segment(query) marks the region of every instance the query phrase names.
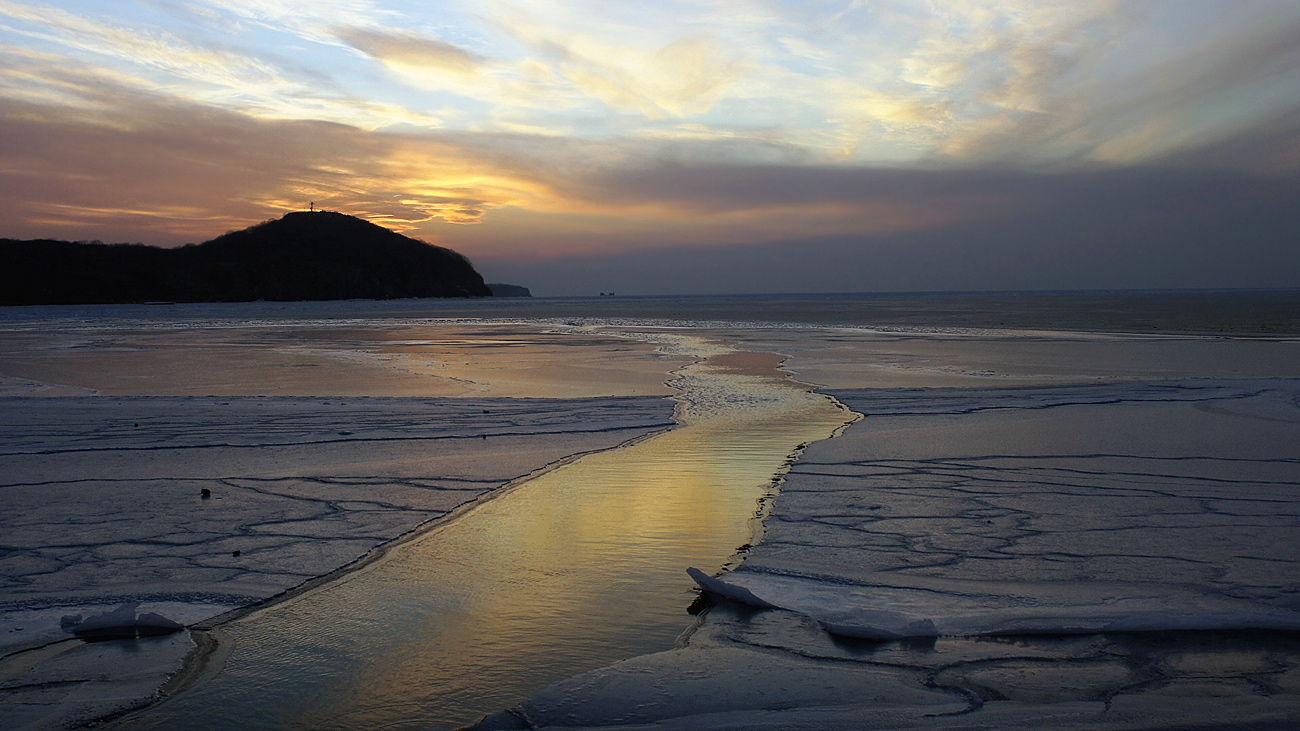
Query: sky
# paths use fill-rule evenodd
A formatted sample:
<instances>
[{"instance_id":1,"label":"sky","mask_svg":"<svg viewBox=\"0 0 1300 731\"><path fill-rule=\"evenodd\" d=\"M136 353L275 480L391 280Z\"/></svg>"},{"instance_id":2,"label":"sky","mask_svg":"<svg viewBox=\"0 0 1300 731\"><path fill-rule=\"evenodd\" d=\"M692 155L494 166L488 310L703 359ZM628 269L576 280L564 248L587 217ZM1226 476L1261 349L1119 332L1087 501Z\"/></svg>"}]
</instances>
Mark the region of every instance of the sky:
<instances>
[{"instance_id":1,"label":"sky","mask_svg":"<svg viewBox=\"0 0 1300 731\"><path fill-rule=\"evenodd\" d=\"M473 0L0 0L0 237L141 242L165 247L200 241L311 206L348 213L467 254L489 281L514 282L550 295L1129 288L1300 287L1300 3L1293 0L650 0Z\"/></svg>"}]
</instances>

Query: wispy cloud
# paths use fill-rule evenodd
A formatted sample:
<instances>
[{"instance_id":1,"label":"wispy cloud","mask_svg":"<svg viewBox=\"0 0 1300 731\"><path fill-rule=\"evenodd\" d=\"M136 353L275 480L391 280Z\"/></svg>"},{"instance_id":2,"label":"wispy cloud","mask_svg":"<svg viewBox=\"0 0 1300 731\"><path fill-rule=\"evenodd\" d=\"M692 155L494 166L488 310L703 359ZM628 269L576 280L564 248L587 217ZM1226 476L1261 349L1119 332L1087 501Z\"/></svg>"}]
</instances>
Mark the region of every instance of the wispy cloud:
<instances>
[{"instance_id":1,"label":"wispy cloud","mask_svg":"<svg viewBox=\"0 0 1300 731\"><path fill-rule=\"evenodd\" d=\"M32 2L0 0L9 46L65 58L137 88L261 117L337 121L365 128L441 127L583 136L778 136L815 154L849 163L1010 161L1029 164L1130 163L1201 144L1280 111L1272 96L1296 92L1300 66L1295 56L1300 7L1246 0L1237 13L1202 2L1156 3L1119 0L985 1L773 4L718 0L619 6L585 0L448 2L437 9L367 0L218 0L206 3L155 0L142 6L157 11L143 23L111 13L84 14Z\"/></svg>"},{"instance_id":2,"label":"wispy cloud","mask_svg":"<svg viewBox=\"0 0 1300 731\"><path fill-rule=\"evenodd\" d=\"M406 33L388 32L362 28L343 28L336 31L340 38L359 50L381 61L400 66L425 67L459 73L472 74L480 70L484 64L484 58L439 39L422 37Z\"/></svg>"},{"instance_id":3,"label":"wispy cloud","mask_svg":"<svg viewBox=\"0 0 1300 731\"><path fill-rule=\"evenodd\" d=\"M117 236L167 244L200 239L317 202L409 231L428 221L475 223L491 208L545 196L544 186L517 175L487 157L432 137L396 134L378 135L353 126L314 121L260 119L104 84L103 77L81 78L71 75L63 80L68 91L86 100L93 111L11 99L0 104L0 181L6 189L3 205L10 235L71 235L87 230L102 238Z\"/></svg>"},{"instance_id":4,"label":"wispy cloud","mask_svg":"<svg viewBox=\"0 0 1300 731\"><path fill-rule=\"evenodd\" d=\"M21 57L27 88L46 84L58 88L67 69L78 69L77 74L102 78L108 83L136 91L161 95L268 118L327 120L373 129L402 123L435 127L442 123L438 117L399 105L354 95L331 83L322 84L320 79L295 73L246 50L212 39L195 39L155 27L142 30L123 22L74 14L60 9L0 0L0 16L16 21L3 29L6 33L39 44L37 53L11 47L10 55Z\"/></svg>"},{"instance_id":5,"label":"wispy cloud","mask_svg":"<svg viewBox=\"0 0 1300 731\"><path fill-rule=\"evenodd\" d=\"M549 24L511 14L498 20L502 28L535 52L539 61L583 94L617 110L633 112L652 119L690 116L708 111L738 77L741 63L729 56L724 45L707 36L683 36L663 44L627 43L629 33L615 38L604 38L572 29L556 29Z\"/></svg>"}]
</instances>

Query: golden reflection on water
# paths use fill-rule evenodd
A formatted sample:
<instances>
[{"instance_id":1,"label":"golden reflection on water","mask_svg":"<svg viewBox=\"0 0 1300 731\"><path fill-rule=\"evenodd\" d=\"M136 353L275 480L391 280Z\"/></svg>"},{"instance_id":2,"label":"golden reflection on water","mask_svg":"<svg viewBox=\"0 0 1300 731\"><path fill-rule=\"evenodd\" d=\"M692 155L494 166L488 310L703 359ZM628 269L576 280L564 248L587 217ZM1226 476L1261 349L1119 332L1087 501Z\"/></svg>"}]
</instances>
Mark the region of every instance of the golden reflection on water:
<instances>
[{"instance_id":1,"label":"golden reflection on water","mask_svg":"<svg viewBox=\"0 0 1300 731\"><path fill-rule=\"evenodd\" d=\"M739 366L722 358L685 368L676 385L683 390L680 428L622 448L590 455L530 480L421 537L394 548L384 559L325 587L227 626L224 636L235 648L224 670L211 681L139 718L143 727L228 728L452 728L512 705L554 681L636 655L669 649L691 622L686 610L693 597L688 565L715 572L751 537L749 522L772 480L800 444L826 438L850 419L848 412L772 370L776 357Z\"/></svg>"}]
</instances>

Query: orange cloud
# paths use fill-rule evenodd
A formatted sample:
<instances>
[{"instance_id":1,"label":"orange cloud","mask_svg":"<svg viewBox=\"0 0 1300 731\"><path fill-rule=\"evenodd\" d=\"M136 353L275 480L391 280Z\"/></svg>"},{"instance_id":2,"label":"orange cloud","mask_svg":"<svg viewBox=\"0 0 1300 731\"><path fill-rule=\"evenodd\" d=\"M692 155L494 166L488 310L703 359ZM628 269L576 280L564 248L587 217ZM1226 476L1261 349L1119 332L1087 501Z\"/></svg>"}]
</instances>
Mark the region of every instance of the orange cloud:
<instances>
[{"instance_id":1,"label":"orange cloud","mask_svg":"<svg viewBox=\"0 0 1300 731\"><path fill-rule=\"evenodd\" d=\"M95 121L61 108L7 101L0 109L0 178L7 193L0 207L11 227L0 235L135 240L164 245L198 241L309 205L340 210L486 258L556 256L586 252L720 243L743 244L794 236L885 233L950 221L986 208L948 196L907 198L878 191L852 191L853 180L836 182L834 170L819 173L786 168L671 166L629 167L628 151L552 138L493 135L384 135L338 124L265 120L134 95L128 105ZM781 185L792 175L830 180L814 185Z\"/></svg>"},{"instance_id":2,"label":"orange cloud","mask_svg":"<svg viewBox=\"0 0 1300 731\"><path fill-rule=\"evenodd\" d=\"M461 132L395 133L319 121L272 120L170 99L71 71L60 77L59 94L79 101L74 106L39 96L0 95L0 236L138 241L168 245L201 240L315 203L319 207L349 212L485 260L538 259L690 246L732 246L833 237L878 237L943 228L1045 209L1036 188L1039 179L992 170L872 168L817 162L796 145L759 136L734 138L695 134L657 139L590 140L542 135ZM1222 146L1197 159L1216 166L1247 159L1291 160L1295 158ZM1294 124L1270 131L1268 148L1296 138Z\"/></svg>"},{"instance_id":3,"label":"orange cloud","mask_svg":"<svg viewBox=\"0 0 1300 731\"><path fill-rule=\"evenodd\" d=\"M0 100L0 207L9 226L0 235L143 240L148 243L172 244L200 240L314 203L361 214L397 228L413 230L421 223L434 220L473 223L492 207L519 199L529 188L528 181L517 182L491 162L430 138L375 134L350 126L320 122L263 120L108 87L95 99L102 109L93 117L78 109Z\"/></svg>"}]
</instances>

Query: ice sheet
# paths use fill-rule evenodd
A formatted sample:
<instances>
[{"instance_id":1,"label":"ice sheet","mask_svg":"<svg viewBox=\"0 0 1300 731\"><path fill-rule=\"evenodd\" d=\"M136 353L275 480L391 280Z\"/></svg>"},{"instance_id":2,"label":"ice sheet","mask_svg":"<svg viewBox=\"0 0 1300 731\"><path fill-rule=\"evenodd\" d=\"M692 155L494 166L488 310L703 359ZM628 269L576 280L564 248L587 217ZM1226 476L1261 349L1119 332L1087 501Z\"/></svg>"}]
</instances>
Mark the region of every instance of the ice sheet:
<instances>
[{"instance_id":1,"label":"ice sheet","mask_svg":"<svg viewBox=\"0 0 1300 731\"><path fill-rule=\"evenodd\" d=\"M445 515L514 479L568 456L605 448L672 425L673 403L657 397L615 397L572 400L248 397L102 397L0 398L0 598L0 648L11 671L0 670L0 717L37 728L55 728L136 706L151 696L194 646L187 637L164 641L153 638L99 642L29 664L44 651L20 652L73 637L59 624L62 616L105 613L125 602L140 602L138 609L189 625L274 595L353 562L377 546ZM155 672L152 676L135 664L113 665L124 652Z\"/></svg>"},{"instance_id":2,"label":"ice sheet","mask_svg":"<svg viewBox=\"0 0 1300 731\"><path fill-rule=\"evenodd\" d=\"M762 730L851 731L862 729L1105 730L1206 729L1290 729L1300 708L1300 643L1294 637L1271 635L1201 634L1190 636L1128 636L1117 641L1099 635L1044 638L933 639L926 642L869 642L833 637L809 617L784 610L754 610L738 603L715 606L685 648L632 659L557 683L516 707L488 718L474 729Z\"/></svg>"},{"instance_id":3,"label":"ice sheet","mask_svg":"<svg viewBox=\"0 0 1300 731\"><path fill-rule=\"evenodd\" d=\"M860 601L856 591L882 573L896 586L889 612L918 597L968 594L951 572L970 569L996 605L1028 587L1068 604L1096 597L1090 589L1070 594L1071 583L1161 566L1156 595L1221 601L1213 616L1232 618L1239 607L1293 610L1294 565L1271 554L1226 551L1170 562L1170 551L1189 545L1228 548L1242 535L1277 535L1294 516L1270 496L1249 495L1297 483L1295 454L1278 458L1278 436L1295 434L1295 400L1273 399L1238 379L1300 377L1300 343L1294 340L1082 335L961 330L888 332L848 328L729 329L727 322L696 323L693 333L792 356L786 366L839 391L873 385L857 408L870 416L847 432L869 438L814 444L814 471L793 474L768 525L772 540L750 557L754 580L788 581L823 592L805 607L814 613L832 599ZM444 511L457 485L421 480L447 464L467 464L466 473L528 463L529 436L435 440L437 448L413 458L410 422L378 420L376 440L357 439L327 411L340 394L607 395L665 391L662 374L684 358L652 355L662 343L617 338L617 323L577 319L545 323L417 322L410 302L397 314L355 315L387 304L252 305L170 308L58 308L7 318L0 358L0 391L53 396L99 394L299 394L321 404L291 415L313 425L302 434L267 424L271 437L248 432L260 420L255 409L203 437L226 439L220 450L184 441L231 399L199 399L212 413L162 428L139 450L87 451L78 429L111 439L155 426L149 420L69 417L65 444L50 454L14 455L38 463L77 459L18 490L59 499L31 503L46 525L12 526L39 534L66 518L87 526L89 544L48 545L48 557L19 556L13 591L51 576L53 595L33 591L11 607L2 637L28 646L42 623L56 633L60 613L113 610L118 599L144 598L141 607L188 623L246 601L368 545L400 514ZM688 647L575 679L533 709L540 725L654 724L663 728L985 727L1141 728L1160 723L1281 723L1298 716L1300 653L1288 636L1199 633L1165 643L1142 634L1056 637L1045 640L946 638L877 643L833 635L807 613L715 608ZM83 493L105 498L120 513L225 520L191 548L153 541L144 522L75 504ZM207 550L219 561L139 572L148 551ZM79 594L75 562L133 567ZM150 581L193 580L196 592L140 595ZM992 386L1103 384L1099 390L988 391ZM253 571L229 562L237 548L278 560ZM1052 504L1091 496L1090 511L1052 511ZM1082 434L1099 441L1091 450L1053 450ZM95 643L78 668L96 668L109 643ZM237 537L255 544L225 545L227 526L248 525ZM215 479L220 485L206 505L196 493ZM5 684L5 692L32 693L37 686ZM1157 380L1215 378L1177 387ZM719 713L690 698L729 703ZM1230 571L1212 569L1224 554L1233 559ZM173 480L149 484L155 466ZM732 671L752 664L763 671L749 677ZM1100 540L1117 545L1114 551L1090 551ZM713 678L702 696L691 680ZM361 490L382 499L343 500ZM75 474L89 466L94 478L77 483ZM86 685L82 695L94 698L105 686ZM1152 525L1172 538L1163 542L1149 536ZM545 440L578 439L560 429ZM963 715L931 716L941 706ZM888 393L889 386L932 390ZM1086 542L1066 540L1076 526ZM738 653L711 657L723 645Z\"/></svg>"},{"instance_id":4,"label":"ice sheet","mask_svg":"<svg viewBox=\"0 0 1300 731\"><path fill-rule=\"evenodd\" d=\"M941 331L882 331L857 328L827 328L817 332L783 329L749 334L750 348L769 349L791 355L786 367L798 373L801 380L835 391L860 388L941 389L997 388L1173 380L1191 377L1221 379L1300 378L1300 342L1293 338L1250 339L1154 335L945 329Z\"/></svg>"},{"instance_id":5,"label":"ice sheet","mask_svg":"<svg viewBox=\"0 0 1300 731\"><path fill-rule=\"evenodd\" d=\"M768 603L808 614L839 634L878 638L923 633L954 635L1208 628L1300 629L1300 594L1291 579L1300 574L1300 548L1290 539L1300 522L1300 412L1300 385L1293 381L1225 382L1199 381L1024 390L844 392L834 394L866 417L840 438L810 446L792 472L767 524L767 538L727 580Z\"/></svg>"},{"instance_id":6,"label":"ice sheet","mask_svg":"<svg viewBox=\"0 0 1300 731\"><path fill-rule=\"evenodd\" d=\"M130 308L102 307L83 314L74 308L50 308L32 313L32 319L19 319L13 311L0 312L0 395L213 396L275 395L296 396L532 397L569 398L628 395L670 395L664 376L674 365L689 362L656 352L656 345L577 325L517 321L477 322L432 320L417 309L406 316L363 318L350 311L347 303L303 313L306 317L273 316L250 304L229 306L223 317L205 316L203 306L187 305L130 314Z\"/></svg>"},{"instance_id":7,"label":"ice sheet","mask_svg":"<svg viewBox=\"0 0 1300 731\"><path fill-rule=\"evenodd\" d=\"M686 646L564 680L483 727L559 728L752 729L891 728L1104 729L1286 727L1300 712L1300 552L1300 382L1293 380L1220 380L1204 379L1027 388L839 390L833 394L864 417L838 437L809 445L787 476L766 520L764 541L746 552L742 567L716 578L696 574L697 582L725 600L709 612Z\"/></svg>"},{"instance_id":8,"label":"ice sheet","mask_svg":"<svg viewBox=\"0 0 1300 731\"><path fill-rule=\"evenodd\" d=\"M140 397L136 398L2 399L7 420L0 428L0 461L3 465L0 523L7 551L0 562L5 607L121 597L209 596L222 604L263 598L333 569L421 523L443 515L507 481L569 455L614 444L671 424L671 404L656 398L615 398L572 401L495 399L463 400L251 398L233 399Z\"/></svg>"}]
</instances>

